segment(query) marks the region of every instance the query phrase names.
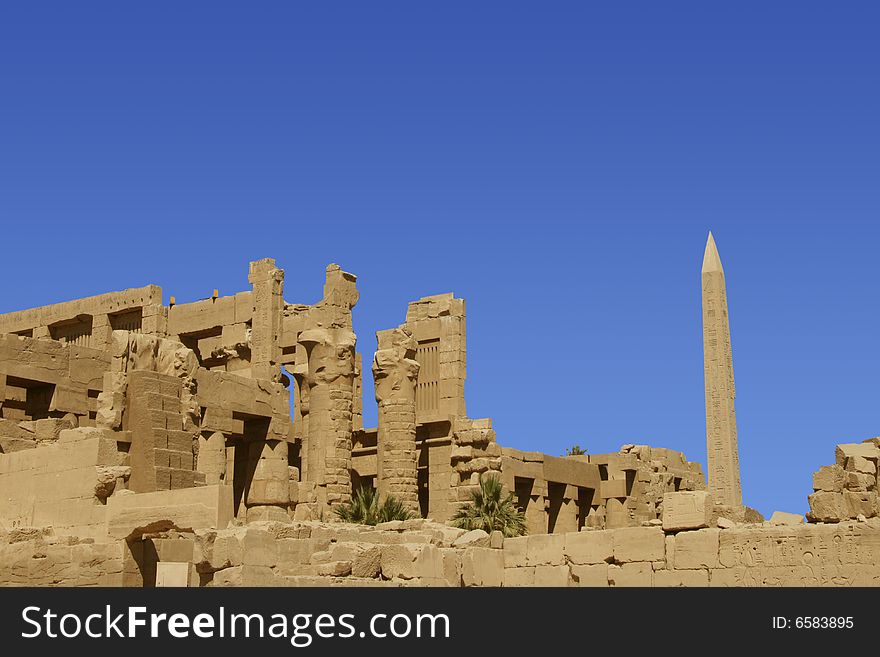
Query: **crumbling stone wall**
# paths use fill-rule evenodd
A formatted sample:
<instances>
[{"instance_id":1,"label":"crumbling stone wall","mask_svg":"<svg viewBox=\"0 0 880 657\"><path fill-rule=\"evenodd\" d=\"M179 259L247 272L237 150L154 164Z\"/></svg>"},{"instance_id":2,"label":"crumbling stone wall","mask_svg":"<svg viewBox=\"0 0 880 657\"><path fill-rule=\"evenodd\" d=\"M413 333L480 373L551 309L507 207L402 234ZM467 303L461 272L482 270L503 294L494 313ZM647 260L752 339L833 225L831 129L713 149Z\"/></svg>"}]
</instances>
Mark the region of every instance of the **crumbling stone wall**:
<instances>
[{"instance_id":1,"label":"crumbling stone wall","mask_svg":"<svg viewBox=\"0 0 880 657\"><path fill-rule=\"evenodd\" d=\"M688 461L683 453L674 450L643 445L623 445L618 453L589 455L589 463L599 465L602 482L601 497L604 501L604 521L600 519L602 514L599 508L595 526L610 528L635 526L661 517L664 493L679 491L705 490L706 486L700 463Z\"/></svg>"},{"instance_id":2,"label":"crumbling stone wall","mask_svg":"<svg viewBox=\"0 0 880 657\"><path fill-rule=\"evenodd\" d=\"M449 489L449 509L452 515L458 507L470 501L474 492L479 489L481 478L488 476L501 476L501 447L497 442L491 419L471 419L462 417L456 419L453 425L451 460L453 468Z\"/></svg>"},{"instance_id":3,"label":"crumbling stone wall","mask_svg":"<svg viewBox=\"0 0 880 657\"><path fill-rule=\"evenodd\" d=\"M880 458L880 438L872 438L861 443L836 445L836 462L828 466L822 466L813 476L813 492L809 497L810 510L806 517L810 522L835 523L851 519L873 518L880 516L880 502L878 498L877 477Z\"/></svg>"}]
</instances>

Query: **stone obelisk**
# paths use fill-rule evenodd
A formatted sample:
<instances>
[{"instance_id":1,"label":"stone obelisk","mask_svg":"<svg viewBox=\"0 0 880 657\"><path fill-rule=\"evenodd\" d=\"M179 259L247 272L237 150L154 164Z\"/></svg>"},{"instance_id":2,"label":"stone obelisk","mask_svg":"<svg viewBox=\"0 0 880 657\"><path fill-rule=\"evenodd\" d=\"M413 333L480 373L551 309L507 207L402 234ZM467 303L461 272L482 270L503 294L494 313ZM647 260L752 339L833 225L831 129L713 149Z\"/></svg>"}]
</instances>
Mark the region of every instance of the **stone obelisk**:
<instances>
[{"instance_id":1,"label":"stone obelisk","mask_svg":"<svg viewBox=\"0 0 880 657\"><path fill-rule=\"evenodd\" d=\"M710 231L705 251L702 268L702 302L708 474L708 487L716 503L732 506L742 506L742 497L738 451L736 420L734 404L735 394L725 277L713 236Z\"/></svg>"}]
</instances>

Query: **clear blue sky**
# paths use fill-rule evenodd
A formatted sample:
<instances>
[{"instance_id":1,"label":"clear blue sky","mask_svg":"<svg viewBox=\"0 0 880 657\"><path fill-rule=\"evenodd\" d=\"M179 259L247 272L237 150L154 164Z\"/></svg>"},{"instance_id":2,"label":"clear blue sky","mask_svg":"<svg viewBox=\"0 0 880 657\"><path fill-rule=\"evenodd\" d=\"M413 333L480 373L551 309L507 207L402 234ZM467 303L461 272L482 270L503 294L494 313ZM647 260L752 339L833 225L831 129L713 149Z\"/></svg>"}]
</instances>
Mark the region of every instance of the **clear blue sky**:
<instances>
[{"instance_id":1,"label":"clear blue sky","mask_svg":"<svg viewBox=\"0 0 880 657\"><path fill-rule=\"evenodd\" d=\"M287 301L311 303L319 299L325 265L334 261L358 275L362 298L354 313L360 349L370 359L377 330L402 323L408 300L450 290L468 300L468 411L474 417L492 416L502 444L559 454L574 442L600 453L630 442L675 448L706 464L699 273L707 231L713 229L727 274L745 502L763 511L805 511L813 469L834 460L834 444L880 435L877 266L880 200L880 11L875 3L427 3L19 2L0 8L0 271L2 312L153 282L182 301L247 289L247 261L270 255L285 269ZM376 422L370 382L365 381L366 422Z\"/></svg>"}]
</instances>

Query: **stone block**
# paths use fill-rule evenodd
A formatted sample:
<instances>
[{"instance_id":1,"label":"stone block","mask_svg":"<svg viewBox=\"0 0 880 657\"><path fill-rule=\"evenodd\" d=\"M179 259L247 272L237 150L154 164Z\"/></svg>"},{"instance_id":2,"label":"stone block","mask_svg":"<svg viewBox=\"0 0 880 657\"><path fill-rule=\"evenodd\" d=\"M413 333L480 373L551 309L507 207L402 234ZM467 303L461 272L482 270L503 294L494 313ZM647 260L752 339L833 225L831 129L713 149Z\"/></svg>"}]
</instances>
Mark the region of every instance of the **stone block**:
<instances>
[{"instance_id":1,"label":"stone block","mask_svg":"<svg viewBox=\"0 0 880 657\"><path fill-rule=\"evenodd\" d=\"M655 587L709 587L709 572L706 570L660 570L654 572L653 579Z\"/></svg>"},{"instance_id":2,"label":"stone block","mask_svg":"<svg viewBox=\"0 0 880 657\"><path fill-rule=\"evenodd\" d=\"M259 566L274 567L277 563L278 556L276 542L275 538L267 531L261 528L248 527L242 540L242 564L250 566Z\"/></svg>"},{"instance_id":3,"label":"stone block","mask_svg":"<svg viewBox=\"0 0 880 657\"><path fill-rule=\"evenodd\" d=\"M578 565L571 565L571 571L572 577L576 585L580 587L606 587L609 585L608 578L608 564L602 563L600 564Z\"/></svg>"},{"instance_id":4,"label":"stone block","mask_svg":"<svg viewBox=\"0 0 880 657\"><path fill-rule=\"evenodd\" d=\"M242 565L243 553L241 541L244 533L242 530L230 530L229 533L225 532L218 532L205 555L207 559L209 570L219 570Z\"/></svg>"},{"instance_id":5,"label":"stone block","mask_svg":"<svg viewBox=\"0 0 880 657\"><path fill-rule=\"evenodd\" d=\"M211 581L211 585L215 587L238 587L242 586L242 566L236 566L234 567L226 568L215 573Z\"/></svg>"},{"instance_id":6,"label":"stone block","mask_svg":"<svg viewBox=\"0 0 880 657\"><path fill-rule=\"evenodd\" d=\"M845 475L845 489L851 491L866 492L875 488L876 484L876 478L874 475L853 471L848 471L844 473Z\"/></svg>"},{"instance_id":7,"label":"stone block","mask_svg":"<svg viewBox=\"0 0 880 657\"><path fill-rule=\"evenodd\" d=\"M502 585L504 573L504 559L501 551L488 548L470 547L465 549L462 559L462 582L464 586L498 587Z\"/></svg>"},{"instance_id":8,"label":"stone block","mask_svg":"<svg viewBox=\"0 0 880 657\"><path fill-rule=\"evenodd\" d=\"M811 522L839 522L848 518L849 514L844 498L843 493L823 491L818 491L808 496L810 511L807 516Z\"/></svg>"},{"instance_id":9,"label":"stone block","mask_svg":"<svg viewBox=\"0 0 880 657\"><path fill-rule=\"evenodd\" d=\"M318 565L316 573L320 576L341 577L345 577L352 574L352 561L332 561Z\"/></svg>"},{"instance_id":10,"label":"stone block","mask_svg":"<svg viewBox=\"0 0 880 657\"><path fill-rule=\"evenodd\" d=\"M156 564L156 574L155 585L157 588L164 587L185 587L189 586L192 564L187 562L160 562Z\"/></svg>"},{"instance_id":11,"label":"stone block","mask_svg":"<svg viewBox=\"0 0 880 657\"><path fill-rule=\"evenodd\" d=\"M876 462L860 456L847 457L845 469L850 472L854 472L868 474L874 476L876 475Z\"/></svg>"},{"instance_id":12,"label":"stone block","mask_svg":"<svg viewBox=\"0 0 880 657\"><path fill-rule=\"evenodd\" d=\"M653 571L651 563L643 562L636 563L625 563L621 565L608 565L608 581L611 586L620 587L648 587L653 586Z\"/></svg>"},{"instance_id":13,"label":"stone block","mask_svg":"<svg viewBox=\"0 0 880 657\"><path fill-rule=\"evenodd\" d=\"M822 466L818 471L813 474L813 487L815 491L836 492L842 492L844 485L844 469L838 464L827 466Z\"/></svg>"},{"instance_id":14,"label":"stone block","mask_svg":"<svg viewBox=\"0 0 880 657\"><path fill-rule=\"evenodd\" d=\"M523 566L525 567L515 567L509 568L505 567L503 578L503 587L529 587L535 585L535 573L536 567Z\"/></svg>"},{"instance_id":15,"label":"stone block","mask_svg":"<svg viewBox=\"0 0 880 657\"><path fill-rule=\"evenodd\" d=\"M442 578L444 574L442 556L438 548L430 544L402 543L400 544L381 545L381 570L383 578L388 579ZM500 557L500 552L494 551Z\"/></svg>"},{"instance_id":16,"label":"stone block","mask_svg":"<svg viewBox=\"0 0 880 657\"><path fill-rule=\"evenodd\" d=\"M804 524L805 519L803 515L784 512L779 511L775 511L772 515L769 521L771 525L799 525Z\"/></svg>"},{"instance_id":17,"label":"stone block","mask_svg":"<svg viewBox=\"0 0 880 657\"><path fill-rule=\"evenodd\" d=\"M442 556L444 577L448 586L455 587L460 587L462 584L462 551L451 548L441 548L440 551Z\"/></svg>"},{"instance_id":18,"label":"stone block","mask_svg":"<svg viewBox=\"0 0 880 657\"><path fill-rule=\"evenodd\" d=\"M278 585L278 581L272 569L266 566L241 565L241 586L250 587L273 587Z\"/></svg>"},{"instance_id":19,"label":"stone block","mask_svg":"<svg viewBox=\"0 0 880 657\"><path fill-rule=\"evenodd\" d=\"M616 529L613 533L613 556L614 560L621 563L632 562L643 562L662 561L665 557L665 539L663 530L659 527L632 527Z\"/></svg>"},{"instance_id":20,"label":"stone block","mask_svg":"<svg viewBox=\"0 0 880 657\"><path fill-rule=\"evenodd\" d=\"M709 527L712 519L713 502L711 494L706 491L683 491L666 493L663 496L662 527L664 531L671 532Z\"/></svg>"},{"instance_id":21,"label":"stone block","mask_svg":"<svg viewBox=\"0 0 880 657\"><path fill-rule=\"evenodd\" d=\"M613 480L602 481L600 484L600 496L602 499L615 498L623 498L627 497L626 479L611 479Z\"/></svg>"},{"instance_id":22,"label":"stone block","mask_svg":"<svg viewBox=\"0 0 880 657\"><path fill-rule=\"evenodd\" d=\"M381 571L381 547L374 545L367 545L357 552L352 563L351 575L355 577L368 578L373 578L378 577Z\"/></svg>"},{"instance_id":23,"label":"stone block","mask_svg":"<svg viewBox=\"0 0 880 657\"><path fill-rule=\"evenodd\" d=\"M176 527L182 529L225 528L233 516L232 486L216 485L195 488L122 495L113 495L108 498L106 507L108 532L112 538L127 538L137 536L145 531L154 531Z\"/></svg>"},{"instance_id":24,"label":"stone block","mask_svg":"<svg viewBox=\"0 0 880 657\"><path fill-rule=\"evenodd\" d=\"M504 563L506 569L522 567L527 566L527 547L529 536L506 538L503 543Z\"/></svg>"},{"instance_id":25,"label":"stone block","mask_svg":"<svg viewBox=\"0 0 880 657\"><path fill-rule=\"evenodd\" d=\"M526 564L530 566L547 565L560 565L564 563L564 551L565 535L561 534L556 535L550 534L528 536L527 547Z\"/></svg>"},{"instance_id":26,"label":"stone block","mask_svg":"<svg viewBox=\"0 0 880 657\"><path fill-rule=\"evenodd\" d=\"M555 566L547 565L535 566L535 586L544 587L565 587L570 586L572 582L570 571L568 565Z\"/></svg>"},{"instance_id":27,"label":"stone block","mask_svg":"<svg viewBox=\"0 0 880 657\"><path fill-rule=\"evenodd\" d=\"M490 535L482 529L476 529L464 533L453 541L452 546L457 548L476 547L489 547L490 543Z\"/></svg>"},{"instance_id":28,"label":"stone block","mask_svg":"<svg viewBox=\"0 0 880 657\"><path fill-rule=\"evenodd\" d=\"M835 453L836 457L836 463L842 467L846 467L848 458L860 457L871 460L876 464L880 456L880 449L871 443L860 443L858 444L843 444L837 445Z\"/></svg>"},{"instance_id":29,"label":"stone block","mask_svg":"<svg viewBox=\"0 0 880 657\"><path fill-rule=\"evenodd\" d=\"M676 570L716 568L718 564L719 544L719 529L710 528L694 531L676 533L674 545L674 564Z\"/></svg>"},{"instance_id":30,"label":"stone block","mask_svg":"<svg viewBox=\"0 0 880 657\"><path fill-rule=\"evenodd\" d=\"M848 519L849 518L855 518L859 516L863 516L867 518L878 516L878 496L876 492L844 491L843 496Z\"/></svg>"},{"instance_id":31,"label":"stone block","mask_svg":"<svg viewBox=\"0 0 880 657\"><path fill-rule=\"evenodd\" d=\"M613 556L613 530L596 530L565 534L564 554L572 564L599 564L611 561Z\"/></svg>"}]
</instances>

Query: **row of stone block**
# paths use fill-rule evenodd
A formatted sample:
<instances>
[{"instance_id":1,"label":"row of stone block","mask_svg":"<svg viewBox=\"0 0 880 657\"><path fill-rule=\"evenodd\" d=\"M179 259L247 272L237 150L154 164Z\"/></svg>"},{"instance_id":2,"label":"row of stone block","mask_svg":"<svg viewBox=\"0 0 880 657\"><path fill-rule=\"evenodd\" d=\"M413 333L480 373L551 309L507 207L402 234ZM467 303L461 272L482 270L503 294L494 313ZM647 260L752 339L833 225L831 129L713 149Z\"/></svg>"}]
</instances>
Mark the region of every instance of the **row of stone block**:
<instances>
[{"instance_id":1,"label":"row of stone block","mask_svg":"<svg viewBox=\"0 0 880 657\"><path fill-rule=\"evenodd\" d=\"M375 527L313 523L260 523L218 530L174 531L149 538L160 561L191 562L201 584L266 586L317 585L515 586L634 586L863 585L880 583L880 521L778 527L763 525L666 533L657 526L502 539L479 531L467 532L420 520L388 523ZM119 558L125 542L108 543L98 548L46 540L42 532L31 530L23 536L19 530L15 537L0 531L0 584L65 583L118 584ZM86 580L75 580L71 563L85 568Z\"/></svg>"},{"instance_id":2,"label":"row of stone block","mask_svg":"<svg viewBox=\"0 0 880 657\"><path fill-rule=\"evenodd\" d=\"M308 538L273 538L269 529L260 534L247 527L235 548L242 555L237 558L222 557L222 568L214 574L215 585L241 583L239 571L224 573L229 568L262 567L264 575L271 570L273 585L280 585L279 577L316 577L397 580L425 585L466 586L692 586L764 584L775 582L784 585L824 585L845 582L872 583L880 574L876 559L880 538L880 526L860 522L852 525L781 527L758 526L729 529L710 528L667 535L658 527L581 532L563 535L542 535L505 539L501 550L484 545L459 546L432 542L426 534L380 530L357 532L355 541L333 541L322 531ZM397 533L401 542L364 542L370 534L390 535ZM226 550L215 540L214 551ZM418 535L422 542L411 542Z\"/></svg>"}]
</instances>

